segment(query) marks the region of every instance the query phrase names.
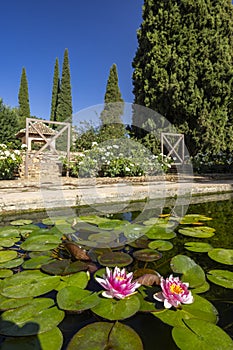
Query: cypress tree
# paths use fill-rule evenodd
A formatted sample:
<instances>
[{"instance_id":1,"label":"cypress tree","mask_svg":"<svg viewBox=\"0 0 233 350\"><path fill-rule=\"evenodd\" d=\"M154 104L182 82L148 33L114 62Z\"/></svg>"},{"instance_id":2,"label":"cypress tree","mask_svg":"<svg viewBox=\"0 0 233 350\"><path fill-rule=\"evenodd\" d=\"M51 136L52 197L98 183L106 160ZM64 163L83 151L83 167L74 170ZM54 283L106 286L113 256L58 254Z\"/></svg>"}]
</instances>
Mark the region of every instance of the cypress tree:
<instances>
[{"instance_id":1,"label":"cypress tree","mask_svg":"<svg viewBox=\"0 0 233 350\"><path fill-rule=\"evenodd\" d=\"M54 69L53 83L52 96L51 106L50 121L57 121L57 113L58 101L58 97L60 90L60 86L59 69L59 65L58 58L56 58Z\"/></svg>"},{"instance_id":2,"label":"cypress tree","mask_svg":"<svg viewBox=\"0 0 233 350\"><path fill-rule=\"evenodd\" d=\"M104 109L100 116L101 122L101 126L100 133L103 139L118 138L123 137L125 133L125 129L121 118L124 110L124 106L122 96L119 88L118 81L118 76L117 67L114 63L110 69L109 76L107 82L106 90L104 98L104 104L105 102Z\"/></svg>"},{"instance_id":3,"label":"cypress tree","mask_svg":"<svg viewBox=\"0 0 233 350\"><path fill-rule=\"evenodd\" d=\"M143 20L138 33L138 48L133 61L133 79L135 103L153 109L165 117L181 131L185 133L186 141L190 151L194 154L199 150L203 150L213 153L233 150L232 126L233 110L232 96L233 90L233 18L232 5L229 0L165 0L145 0L143 8ZM145 120L133 120L133 124L142 125Z\"/></svg>"},{"instance_id":4,"label":"cypress tree","mask_svg":"<svg viewBox=\"0 0 233 350\"><path fill-rule=\"evenodd\" d=\"M65 49L63 61L61 82L60 91L58 97L57 116L57 120L62 122L64 121L68 122L72 122L72 103L71 86L70 69L68 53L68 49Z\"/></svg>"},{"instance_id":5,"label":"cypress tree","mask_svg":"<svg viewBox=\"0 0 233 350\"><path fill-rule=\"evenodd\" d=\"M19 109L20 127L25 127L26 119L30 117L30 107L29 102L28 83L25 69L23 66L21 77L20 86L18 96Z\"/></svg>"}]
</instances>

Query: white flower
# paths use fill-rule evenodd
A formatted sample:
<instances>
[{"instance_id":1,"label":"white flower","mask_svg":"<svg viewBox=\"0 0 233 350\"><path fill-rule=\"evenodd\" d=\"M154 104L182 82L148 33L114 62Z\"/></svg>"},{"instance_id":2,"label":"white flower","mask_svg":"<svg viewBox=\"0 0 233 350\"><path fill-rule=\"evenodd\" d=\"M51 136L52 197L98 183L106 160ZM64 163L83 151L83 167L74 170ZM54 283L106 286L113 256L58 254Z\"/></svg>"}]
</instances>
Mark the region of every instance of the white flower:
<instances>
[{"instance_id":1,"label":"white flower","mask_svg":"<svg viewBox=\"0 0 233 350\"><path fill-rule=\"evenodd\" d=\"M114 148L118 149L120 147L117 145L113 145Z\"/></svg>"},{"instance_id":2,"label":"white flower","mask_svg":"<svg viewBox=\"0 0 233 350\"><path fill-rule=\"evenodd\" d=\"M92 142L92 147L97 146L99 144L96 142Z\"/></svg>"},{"instance_id":3,"label":"white flower","mask_svg":"<svg viewBox=\"0 0 233 350\"><path fill-rule=\"evenodd\" d=\"M14 152L16 155L20 155L20 151L19 150L15 150Z\"/></svg>"},{"instance_id":4,"label":"white flower","mask_svg":"<svg viewBox=\"0 0 233 350\"><path fill-rule=\"evenodd\" d=\"M9 157L10 155L10 153L7 149L5 152L5 156Z\"/></svg>"},{"instance_id":5,"label":"white flower","mask_svg":"<svg viewBox=\"0 0 233 350\"><path fill-rule=\"evenodd\" d=\"M21 147L23 149L27 148L27 145L26 144L22 144Z\"/></svg>"},{"instance_id":6,"label":"white flower","mask_svg":"<svg viewBox=\"0 0 233 350\"><path fill-rule=\"evenodd\" d=\"M110 149L112 148L112 146L108 146L105 148Z\"/></svg>"},{"instance_id":7,"label":"white flower","mask_svg":"<svg viewBox=\"0 0 233 350\"><path fill-rule=\"evenodd\" d=\"M130 170L130 168L126 167L125 166L125 171L129 172Z\"/></svg>"}]
</instances>

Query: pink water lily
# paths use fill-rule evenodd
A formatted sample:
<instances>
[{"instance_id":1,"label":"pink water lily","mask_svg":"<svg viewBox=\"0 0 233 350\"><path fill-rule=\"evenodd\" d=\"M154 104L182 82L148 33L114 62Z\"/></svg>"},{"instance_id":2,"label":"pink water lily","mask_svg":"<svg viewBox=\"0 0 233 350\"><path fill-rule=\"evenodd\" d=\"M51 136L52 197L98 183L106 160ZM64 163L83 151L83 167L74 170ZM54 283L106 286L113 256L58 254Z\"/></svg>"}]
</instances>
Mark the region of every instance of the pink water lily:
<instances>
[{"instance_id":1,"label":"pink water lily","mask_svg":"<svg viewBox=\"0 0 233 350\"><path fill-rule=\"evenodd\" d=\"M191 293L188 289L189 285L188 283L184 283L180 281L179 277L173 277L173 275L170 275L169 278L163 279L165 278L161 277L161 286L162 292L157 293L153 295L154 298L159 301L164 302L164 307L168 309L172 307L173 306L177 308L178 307L182 304L189 304L193 303L194 299Z\"/></svg>"},{"instance_id":2,"label":"pink water lily","mask_svg":"<svg viewBox=\"0 0 233 350\"><path fill-rule=\"evenodd\" d=\"M132 272L127 274L125 269L124 268L121 270L117 267L115 267L113 273L107 266L106 269L106 274L101 278L96 277L97 282L102 286L105 290L102 294L104 297L122 299L131 295L135 293L137 288L141 285L137 282L132 282L133 274Z\"/></svg>"}]
</instances>

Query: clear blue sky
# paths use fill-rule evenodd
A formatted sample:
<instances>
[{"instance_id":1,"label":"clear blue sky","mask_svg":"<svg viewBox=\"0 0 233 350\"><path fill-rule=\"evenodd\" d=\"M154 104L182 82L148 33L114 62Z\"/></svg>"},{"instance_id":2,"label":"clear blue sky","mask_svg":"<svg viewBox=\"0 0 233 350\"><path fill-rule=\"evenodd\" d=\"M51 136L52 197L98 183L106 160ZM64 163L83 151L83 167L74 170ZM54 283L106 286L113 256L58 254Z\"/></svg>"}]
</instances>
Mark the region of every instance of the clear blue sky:
<instances>
[{"instance_id":1,"label":"clear blue sky","mask_svg":"<svg viewBox=\"0 0 233 350\"><path fill-rule=\"evenodd\" d=\"M2 0L0 11L1 47L0 82L0 96L5 104L11 107L18 107L18 94L22 70L25 66L28 81L31 115L44 118L49 120L55 59L58 57L61 78L64 50L68 47L71 77L73 108L74 113L94 105L103 103L106 85L111 65L116 62L118 70L119 84L123 99L127 102L133 102L132 85L132 63L137 47L137 37L136 32L142 21L142 10L143 0L23 0Z\"/></svg>"}]
</instances>

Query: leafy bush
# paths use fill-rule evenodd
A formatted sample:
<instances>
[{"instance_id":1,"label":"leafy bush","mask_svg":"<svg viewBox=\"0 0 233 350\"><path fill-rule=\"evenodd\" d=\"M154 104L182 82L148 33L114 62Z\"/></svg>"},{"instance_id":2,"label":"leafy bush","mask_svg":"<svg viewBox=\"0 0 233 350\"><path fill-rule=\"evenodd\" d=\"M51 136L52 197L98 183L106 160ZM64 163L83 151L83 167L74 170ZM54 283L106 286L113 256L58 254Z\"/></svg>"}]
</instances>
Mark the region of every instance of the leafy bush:
<instances>
[{"instance_id":1,"label":"leafy bush","mask_svg":"<svg viewBox=\"0 0 233 350\"><path fill-rule=\"evenodd\" d=\"M24 146L23 148L22 146L22 150L12 150L11 148L4 144L0 144L0 180L5 180L14 179L22 162L22 154Z\"/></svg>"},{"instance_id":2,"label":"leafy bush","mask_svg":"<svg viewBox=\"0 0 233 350\"><path fill-rule=\"evenodd\" d=\"M97 141L92 143L92 148L81 153L76 157L75 162L71 163L69 170L71 176L88 177L119 177L132 176L155 175L166 172L171 166L172 161L170 157L167 157L161 154L157 155L154 155L139 143L126 138L122 138L115 141L113 145L106 141L98 145ZM64 164L66 168L67 166L66 160Z\"/></svg>"},{"instance_id":3,"label":"leafy bush","mask_svg":"<svg viewBox=\"0 0 233 350\"><path fill-rule=\"evenodd\" d=\"M228 173L233 172L233 158L231 154L221 152L217 154L205 153L206 154L201 153L198 153L192 160L194 171L200 173Z\"/></svg>"}]
</instances>

